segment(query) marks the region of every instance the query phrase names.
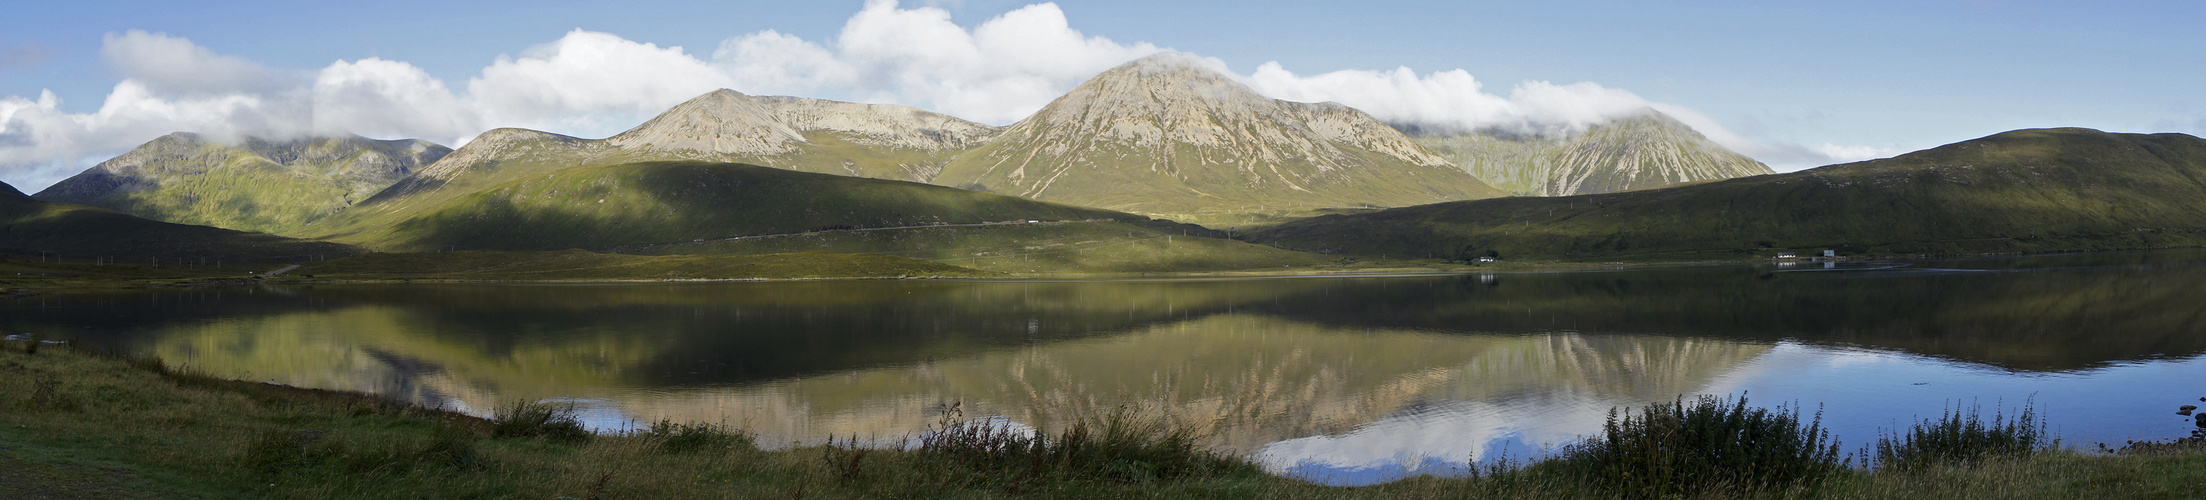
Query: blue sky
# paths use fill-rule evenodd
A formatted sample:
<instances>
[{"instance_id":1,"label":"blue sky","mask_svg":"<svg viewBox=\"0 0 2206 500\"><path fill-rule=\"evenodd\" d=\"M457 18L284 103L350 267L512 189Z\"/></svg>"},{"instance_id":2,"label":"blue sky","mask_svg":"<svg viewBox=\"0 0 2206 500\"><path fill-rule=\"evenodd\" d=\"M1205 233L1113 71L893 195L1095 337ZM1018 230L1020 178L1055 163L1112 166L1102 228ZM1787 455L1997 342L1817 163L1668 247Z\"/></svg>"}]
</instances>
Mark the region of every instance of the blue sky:
<instances>
[{"instance_id":1,"label":"blue sky","mask_svg":"<svg viewBox=\"0 0 2206 500\"><path fill-rule=\"evenodd\" d=\"M616 133L685 98L722 85L744 92L911 104L989 123L1011 122L1091 74L1147 52L1174 50L1204 56L1273 97L1347 102L1394 121L1442 120L1473 126L1579 127L1645 104L1679 115L1711 137L1784 170L1904 152L2019 128L2078 126L2114 131L2206 133L2205 3L2193 1L1633 2L1202 2L966 1L884 3L877 2L381 2L373 6L298 3L42 2L14 6L0 22L0 179L30 192L163 133L184 129L221 135L354 132L385 139L403 134L455 145L492 126L521 126L587 137Z\"/></svg>"}]
</instances>

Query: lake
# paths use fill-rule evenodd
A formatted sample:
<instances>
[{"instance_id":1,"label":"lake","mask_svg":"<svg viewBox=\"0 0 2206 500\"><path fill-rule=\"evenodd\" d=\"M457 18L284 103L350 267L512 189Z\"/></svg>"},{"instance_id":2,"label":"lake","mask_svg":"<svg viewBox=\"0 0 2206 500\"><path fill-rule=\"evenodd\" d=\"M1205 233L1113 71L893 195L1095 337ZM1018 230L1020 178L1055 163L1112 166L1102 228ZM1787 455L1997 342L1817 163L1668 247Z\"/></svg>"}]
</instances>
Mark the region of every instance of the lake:
<instances>
[{"instance_id":1,"label":"lake","mask_svg":"<svg viewBox=\"0 0 2206 500\"><path fill-rule=\"evenodd\" d=\"M729 424L754 432L769 448L817 442L831 435L891 444L955 414L1048 431L1127 406L1195 427L1215 445L1253 458L1273 472L1334 484L1371 484L1417 474L1448 474L1475 460L1533 457L1600 428L1609 411L1703 394L1746 395L1755 405L1793 405L1821 417L1849 452L1874 443L1878 433L1960 406L2012 412L2028 401L2070 447L2184 436L2191 427L2174 409L2206 392L2206 251L2184 250L1945 260L1708 266L1557 273L1130 281L886 281L551 285L451 284L269 286L54 293L0 302L0 329L138 353L223 376L301 386L371 392L482 415L502 401L549 400L577 403L592 426L612 431L662 419Z\"/></svg>"}]
</instances>

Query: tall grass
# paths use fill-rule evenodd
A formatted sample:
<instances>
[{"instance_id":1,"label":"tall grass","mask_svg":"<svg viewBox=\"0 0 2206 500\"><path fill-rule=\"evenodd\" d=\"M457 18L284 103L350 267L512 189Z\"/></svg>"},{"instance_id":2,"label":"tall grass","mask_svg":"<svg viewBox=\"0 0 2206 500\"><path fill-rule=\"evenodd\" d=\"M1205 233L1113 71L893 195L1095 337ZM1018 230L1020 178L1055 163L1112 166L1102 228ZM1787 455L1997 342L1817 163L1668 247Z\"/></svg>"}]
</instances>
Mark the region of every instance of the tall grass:
<instances>
[{"instance_id":1,"label":"tall grass","mask_svg":"<svg viewBox=\"0 0 2206 500\"><path fill-rule=\"evenodd\" d=\"M1736 398L1703 396L1688 402L1681 397L1673 403L1649 405L1635 413L1612 409L1602 434L1569 446L1549 466L1554 470L1580 476L1614 493L1634 497L1657 497L1698 494L1729 489L1763 489L1815 482L1847 469L1847 461L1840 458L1837 444L1820 425L1820 412L1804 422L1798 410L1781 406L1773 410L1749 407L1745 395Z\"/></svg>"},{"instance_id":2,"label":"tall grass","mask_svg":"<svg viewBox=\"0 0 2206 500\"><path fill-rule=\"evenodd\" d=\"M516 401L498 407L494 412L492 420L492 438L513 438L542 437L573 443L587 441L592 435L581 422L572 404Z\"/></svg>"},{"instance_id":3,"label":"tall grass","mask_svg":"<svg viewBox=\"0 0 2206 500\"><path fill-rule=\"evenodd\" d=\"M1988 422L1983 417L1979 406L1971 406L1964 411L1957 407L1948 408L1940 418L1918 421L1904 433L1881 433L1873 457L1881 465L1905 468L1933 464L1968 464L1988 457L2026 455L2057 447L2058 441L2050 437L2045 424L2034 411L2034 404L2026 402L2012 419L2002 411L1995 413Z\"/></svg>"},{"instance_id":4,"label":"tall grass","mask_svg":"<svg viewBox=\"0 0 2206 500\"><path fill-rule=\"evenodd\" d=\"M917 454L924 459L972 474L1016 481L1044 478L1100 480L1123 483L1141 483L1202 478L1254 467L1244 461L1201 445L1197 436L1183 426L1174 426L1162 418L1144 415L1126 406L1094 421L1075 422L1058 434L1050 435L1005 425L1002 421L989 419L959 420L949 417L920 439Z\"/></svg>"}]
</instances>

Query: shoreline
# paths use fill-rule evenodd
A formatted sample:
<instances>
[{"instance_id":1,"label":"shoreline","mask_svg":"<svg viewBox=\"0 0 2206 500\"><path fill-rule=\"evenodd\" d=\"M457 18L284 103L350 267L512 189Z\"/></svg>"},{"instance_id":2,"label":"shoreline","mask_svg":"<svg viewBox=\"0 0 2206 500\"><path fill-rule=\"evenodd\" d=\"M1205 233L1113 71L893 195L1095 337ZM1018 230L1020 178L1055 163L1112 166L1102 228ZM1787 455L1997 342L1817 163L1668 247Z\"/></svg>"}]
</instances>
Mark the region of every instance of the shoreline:
<instances>
[{"instance_id":1,"label":"shoreline","mask_svg":"<svg viewBox=\"0 0 2206 500\"><path fill-rule=\"evenodd\" d=\"M586 436L560 435L555 421L513 431L515 412L487 419L360 392L315 389L215 377L168 365L157 359L53 347L30 353L14 341L0 348L0 370L18 375L0 379L0 440L0 461L8 465L0 496L108 497L249 496L336 498L403 496L462 497L957 497L1420 498L1441 496L1600 497L1624 493L1603 488L1604 476L1584 477L1556 459L1484 469L1463 477L1418 476L1370 486L1334 487L1265 473L1248 461L1169 442L1170 430L1113 439L1158 453L1100 462L1095 470L1072 464L1037 470L1025 462L945 455L945 451L878 449L835 444L762 451L739 429L671 421L627 432ZM1722 486L1698 496L1728 497L2118 497L2190 495L2206 477L2206 448L2182 440L2126 447L2120 454L2060 449L1946 465L1836 469L1817 482ZM1127 460L1151 463L1132 476L1109 465Z\"/></svg>"},{"instance_id":2,"label":"shoreline","mask_svg":"<svg viewBox=\"0 0 2206 500\"><path fill-rule=\"evenodd\" d=\"M509 284L586 285L705 283L745 283L912 280L1034 282L1116 282L1323 278L1370 278L1561 273L1648 269L1710 267L1730 265L1774 264L1787 261L1771 258L1658 261L1510 261L1488 266L1435 262L1417 266L1418 261L1388 261L1407 264L1348 269L1305 268L1261 270L1116 273L1044 273L997 276L906 275L883 276L626 279L455 279L402 277L359 279L327 279L280 276L235 279L167 278L95 280L88 284L0 287L0 300L28 298L47 293L106 290L267 285ZM1959 254L1933 254L1894 256L1841 256L1834 260L1800 259L1789 262L1878 262L2003 257L2027 257L2173 250L2206 249L2206 245L2141 248Z\"/></svg>"}]
</instances>

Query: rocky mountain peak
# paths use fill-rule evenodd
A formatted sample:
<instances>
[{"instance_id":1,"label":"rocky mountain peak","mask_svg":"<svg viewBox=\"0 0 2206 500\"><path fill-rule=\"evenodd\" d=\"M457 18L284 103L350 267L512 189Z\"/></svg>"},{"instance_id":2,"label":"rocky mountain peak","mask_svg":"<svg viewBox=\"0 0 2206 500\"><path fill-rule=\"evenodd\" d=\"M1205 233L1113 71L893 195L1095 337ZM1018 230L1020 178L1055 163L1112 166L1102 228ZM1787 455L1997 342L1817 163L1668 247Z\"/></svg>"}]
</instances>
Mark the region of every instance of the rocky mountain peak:
<instances>
[{"instance_id":1,"label":"rocky mountain peak","mask_svg":"<svg viewBox=\"0 0 2206 500\"><path fill-rule=\"evenodd\" d=\"M767 108L751 97L732 90L722 89L699 96L681 104L637 127L607 139L614 146L626 148L647 148L667 150L686 150L712 153L746 155L774 155L789 152L793 144L806 142L801 133L783 123Z\"/></svg>"},{"instance_id":2,"label":"rocky mountain peak","mask_svg":"<svg viewBox=\"0 0 2206 500\"><path fill-rule=\"evenodd\" d=\"M785 154L811 142L806 133L834 133L841 139L870 146L930 150L967 148L997 133L997 128L903 105L865 104L782 96L752 96L723 88L698 97L677 106L642 125L606 140L614 146L744 156L769 156Z\"/></svg>"}]
</instances>

